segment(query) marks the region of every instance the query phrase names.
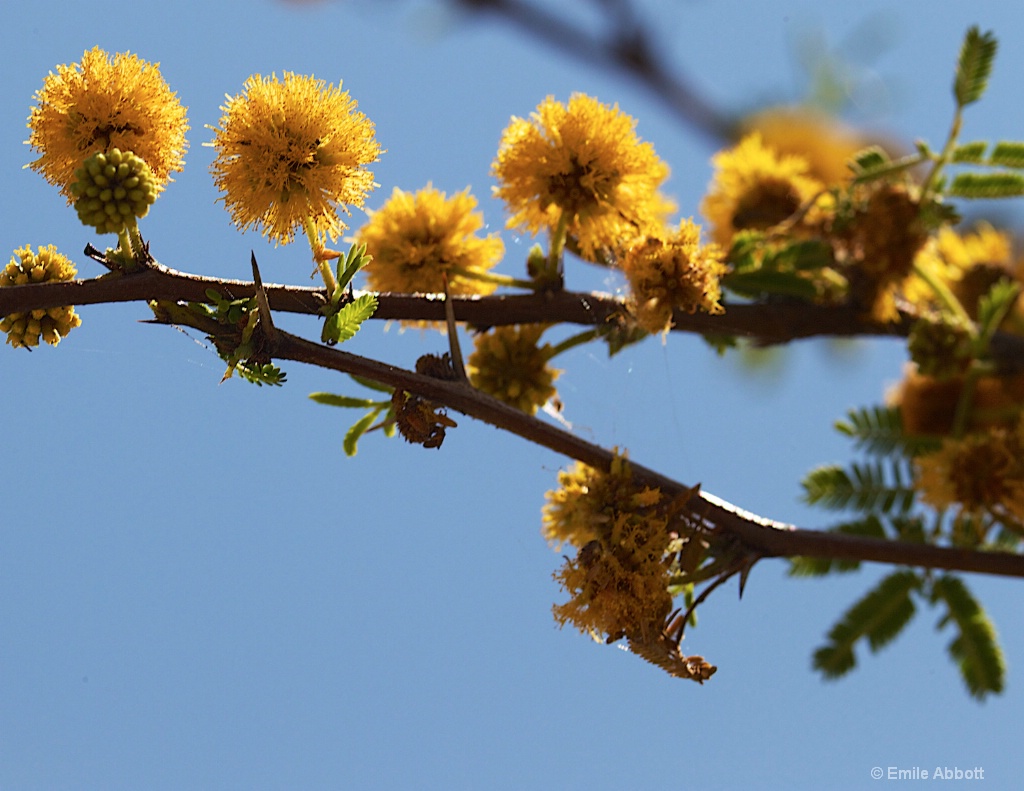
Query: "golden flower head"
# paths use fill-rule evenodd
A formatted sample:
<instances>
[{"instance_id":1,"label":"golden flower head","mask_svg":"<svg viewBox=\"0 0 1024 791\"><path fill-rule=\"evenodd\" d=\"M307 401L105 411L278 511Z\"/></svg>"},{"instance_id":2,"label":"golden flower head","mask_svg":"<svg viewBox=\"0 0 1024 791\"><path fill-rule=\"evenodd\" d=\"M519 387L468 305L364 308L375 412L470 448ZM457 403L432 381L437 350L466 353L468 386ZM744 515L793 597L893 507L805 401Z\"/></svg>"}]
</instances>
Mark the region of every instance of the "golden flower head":
<instances>
[{"instance_id":1,"label":"golden flower head","mask_svg":"<svg viewBox=\"0 0 1024 791\"><path fill-rule=\"evenodd\" d=\"M538 346L539 338L547 327L537 324L500 326L474 337L475 350L467 360L467 372L472 385L493 397L532 415L556 393L553 382L561 372L547 366L552 352L550 345Z\"/></svg>"},{"instance_id":2,"label":"golden flower head","mask_svg":"<svg viewBox=\"0 0 1024 791\"><path fill-rule=\"evenodd\" d=\"M735 147L718 153L712 158L715 174L701 205L701 212L711 225L711 235L714 242L728 249L736 232L743 230L766 230L789 218L801 207L824 189L824 185L809 175L809 164L802 156L782 155L764 143L760 134L756 132L747 136ZM813 212L809 212L806 219L810 221L816 219Z\"/></svg>"},{"instance_id":3,"label":"golden flower head","mask_svg":"<svg viewBox=\"0 0 1024 791\"><path fill-rule=\"evenodd\" d=\"M831 116L811 108L795 106L790 107L780 106L767 109L746 118L741 125L745 133L758 132L765 145L781 156L795 155L804 159L808 166L807 175L826 185L833 186L848 182L852 174L848 164L857 153L871 145L874 141Z\"/></svg>"},{"instance_id":4,"label":"golden flower head","mask_svg":"<svg viewBox=\"0 0 1024 791\"><path fill-rule=\"evenodd\" d=\"M373 124L359 111L347 92L312 77L285 72L282 80L255 75L246 80L242 94L228 98L211 146L218 152L210 168L228 210L239 229L260 228L264 235L280 243L291 243L296 229L311 221L317 232L335 238L345 229L338 210L349 212L348 206L362 207L366 195L375 185L367 164L378 161L381 149L375 138Z\"/></svg>"},{"instance_id":5,"label":"golden flower head","mask_svg":"<svg viewBox=\"0 0 1024 791\"><path fill-rule=\"evenodd\" d=\"M573 93L567 105L546 97L529 119L514 117L502 135L500 146L492 171L499 184L494 193L505 202L511 214L508 226L536 234L544 229L553 230L565 221L567 233L574 238L582 256L593 261L601 248L616 247L623 238L630 238L652 226L660 226L676 206L657 191L669 174L669 167L658 157L650 143L640 141L635 132L635 121L616 106L610 107L587 95Z\"/></svg>"},{"instance_id":6,"label":"golden flower head","mask_svg":"<svg viewBox=\"0 0 1024 791\"><path fill-rule=\"evenodd\" d=\"M30 134L27 143L42 155L29 165L71 199L70 187L75 180L75 171L91 154L118 149L132 152L146 161L161 190L174 172L182 171L187 142L184 136L189 129L185 109L163 79L157 64L149 63L130 53L119 53L112 56L97 47L84 53L80 64L62 65L45 78L43 86L35 95L37 105L32 108L28 123Z\"/></svg>"},{"instance_id":7,"label":"golden flower head","mask_svg":"<svg viewBox=\"0 0 1024 791\"><path fill-rule=\"evenodd\" d=\"M622 267L629 281L631 292L630 300L631 308L639 323L648 332L655 333L668 330L671 326L673 310L677 308L693 313L698 309L711 313L722 313L719 279L726 272L721 249L716 245L700 246L700 227L689 219L681 222L678 229L668 234L666 238L649 237L629 248L622 262Z\"/></svg>"},{"instance_id":8,"label":"golden flower head","mask_svg":"<svg viewBox=\"0 0 1024 791\"><path fill-rule=\"evenodd\" d=\"M914 262L915 266L926 270L950 288L972 318L977 316L978 299L1001 277L1010 277L1014 266L1012 240L1007 232L998 230L986 223L981 223L973 231L961 233L945 225L919 251ZM935 294L923 279L912 273L900 287L904 298L916 305L923 307L936 302Z\"/></svg>"},{"instance_id":9,"label":"golden flower head","mask_svg":"<svg viewBox=\"0 0 1024 791\"><path fill-rule=\"evenodd\" d=\"M8 314L0 320L0 331L7 333L7 343L15 347L31 348L39 345L41 339L54 346L74 328L81 325L81 319L75 312L73 306L62 306ZM0 287L56 281L69 281L78 273L71 261L57 251L54 245L44 247L38 247L34 254L29 245L15 250L14 255L0 275Z\"/></svg>"},{"instance_id":10,"label":"golden flower head","mask_svg":"<svg viewBox=\"0 0 1024 791\"><path fill-rule=\"evenodd\" d=\"M1006 508L1019 519L1024 517L1024 442L1019 424L1016 428L997 427L983 433L970 434L960 439L946 439L939 450L915 459L915 486L920 492L923 500L939 510L958 505L963 512L975 513Z\"/></svg>"},{"instance_id":11,"label":"golden flower head","mask_svg":"<svg viewBox=\"0 0 1024 791\"><path fill-rule=\"evenodd\" d=\"M494 284L473 277L487 272L500 261L504 253L504 245L497 233L482 237L476 234L484 225L482 214L476 211L477 202L468 189L451 197L429 186L413 194L397 189L381 208L370 213L370 219L357 233L357 243L365 244L372 261L364 270L368 276L368 288L378 291L409 293L444 293L446 275L452 294L489 294L495 290Z\"/></svg>"}]
</instances>

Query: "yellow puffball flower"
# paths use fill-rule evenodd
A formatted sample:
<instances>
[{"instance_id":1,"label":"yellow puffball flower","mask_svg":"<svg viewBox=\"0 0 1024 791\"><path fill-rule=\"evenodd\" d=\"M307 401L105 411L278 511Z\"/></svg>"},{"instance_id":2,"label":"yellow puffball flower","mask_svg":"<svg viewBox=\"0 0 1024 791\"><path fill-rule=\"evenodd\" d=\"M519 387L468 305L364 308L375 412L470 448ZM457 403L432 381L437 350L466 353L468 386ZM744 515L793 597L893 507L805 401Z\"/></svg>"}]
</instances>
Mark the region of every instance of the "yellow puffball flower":
<instances>
[{"instance_id":1,"label":"yellow puffball flower","mask_svg":"<svg viewBox=\"0 0 1024 791\"><path fill-rule=\"evenodd\" d=\"M73 306L63 306L8 314L0 320L0 331L7 333L7 343L15 347L31 348L39 345L40 339L55 346L74 328L81 325L81 319L75 312ZM55 246L38 247L36 253L27 245L17 249L7 266L0 272L0 287L56 281L72 280L78 271L69 259L57 252Z\"/></svg>"},{"instance_id":2,"label":"yellow puffball flower","mask_svg":"<svg viewBox=\"0 0 1024 791\"><path fill-rule=\"evenodd\" d=\"M538 346L539 338L546 328L542 325L512 325L496 327L487 332L476 335L474 339L475 349L467 361L467 372L472 385L495 398L531 415L557 393L553 382L561 372L547 366L551 353L551 345Z\"/></svg>"},{"instance_id":3,"label":"yellow puffball flower","mask_svg":"<svg viewBox=\"0 0 1024 791\"><path fill-rule=\"evenodd\" d=\"M701 205L701 212L711 226L711 239L728 250L735 232L743 230L766 230L791 217L801 206L824 190L824 185L809 175L809 163L801 156L781 155L764 143L760 134L755 132L747 136L735 147L720 152L711 159L716 172ZM809 211L806 221L815 219Z\"/></svg>"},{"instance_id":4,"label":"yellow puffball flower","mask_svg":"<svg viewBox=\"0 0 1024 791\"><path fill-rule=\"evenodd\" d=\"M148 163L160 190L170 179L170 173L182 171L187 143L185 135L189 128L186 118L186 110L161 76L158 64L147 62L130 53L119 53L112 56L97 47L84 53L80 64L62 65L44 79L43 88L34 94L37 105L32 108L28 121L30 133L27 143L42 155L29 165L71 199L70 185L75 181L75 171L90 154L118 149L133 152Z\"/></svg>"},{"instance_id":5,"label":"yellow puffball flower","mask_svg":"<svg viewBox=\"0 0 1024 791\"><path fill-rule=\"evenodd\" d=\"M920 492L923 500L939 510L958 505L962 512L975 514L1006 509L1019 520L1024 516L1024 441L1019 425L1012 429L997 427L980 434L970 434L958 439L944 439L940 450L915 458L915 486Z\"/></svg>"},{"instance_id":6,"label":"yellow puffball flower","mask_svg":"<svg viewBox=\"0 0 1024 791\"><path fill-rule=\"evenodd\" d=\"M808 176L830 186L848 183L852 174L848 164L857 153L876 142L830 115L804 107L779 107L766 109L745 119L741 126L745 133L758 132L764 144L780 155L794 155L802 157L808 164Z\"/></svg>"},{"instance_id":7,"label":"yellow puffball flower","mask_svg":"<svg viewBox=\"0 0 1024 791\"><path fill-rule=\"evenodd\" d=\"M1011 235L982 222L973 231L962 233L944 225L918 253L914 262L916 267L924 268L953 291L969 315L976 317L979 298L1001 277L1011 277L1014 264ZM912 273L900 286L905 299L920 307L925 307L936 302L936 295L923 279Z\"/></svg>"},{"instance_id":8,"label":"yellow puffball flower","mask_svg":"<svg viewBox=\"0 0 1024 791\"><path fill-rule=\"evenodd\" d=\"M482 213L475 211L477 202L468 189L449 197L429 185L413 194L396 188L381 209L370 212L370 219L356 234L357 243L365 244L372 261L364 270L368 277L368 287L375 291L409 293L444 293L446 276L452 294L490 294L496 285L471 276L485 273L500 261L504 253L504 245L497 233L482 237L476 234L484 225Z\"/></svg>"},{"instance_id":9,"label":"yellow puffball flower","mask_svg":"<svg viewBox=\"0 0 1024 791\"><path fill-rule=\"evenodd\" d=\"M210 169L226 207L239 229L258 228L267 237L285 245L293 240L295 231L309 220L318 232L334 239L347 227L339 215L339 210L349 214L348 206L362 207L367 193L375 186L368 164L379 160L381 151L372 122L356 109L357 103L341 88L312 77L285 72L282 80L255 75L247 80L241 94L228 98L211 145L217 152Z\"/></svg>"},{"instance_id":10,"label":"yellow puffball flower","mask_svg":"<svg viewBox=\"0 0 1024 791\"><path fill-rule=\"evenodd\" d=\"M494 194L505 202L511 215L507 226L536 234L543 230L554 230L564 218L569 236L575 239L582 257L593 261L602 248L616 249L621 242L662 224L676 206L657 191L670 172L649 142L641 142L635 131L636 122L616 106L610 107L578 92L565 105L548 96L528 119L514 117L502 135L499 150L491 171L499 183Z\"/></svg>"},{"instance_id":11,"label":"yellow puffball flower","mask_svg":"<svg viewBox=\"0 0 1024 791\"><path fill-rule=\"evenodd\" d=\"M641 327L653 334L671 329L673 309L678 308L692 314L698 309L714 314L725 312L719 302L721 294L719 279L726 271L721 249L716 245L700 246L700 227L690 219L681 222L677 230L664 234L665 238L649 237L629 248L622 262L622 268L629 282L631 292L629 304Z\"/></svg>"}]
</instances>

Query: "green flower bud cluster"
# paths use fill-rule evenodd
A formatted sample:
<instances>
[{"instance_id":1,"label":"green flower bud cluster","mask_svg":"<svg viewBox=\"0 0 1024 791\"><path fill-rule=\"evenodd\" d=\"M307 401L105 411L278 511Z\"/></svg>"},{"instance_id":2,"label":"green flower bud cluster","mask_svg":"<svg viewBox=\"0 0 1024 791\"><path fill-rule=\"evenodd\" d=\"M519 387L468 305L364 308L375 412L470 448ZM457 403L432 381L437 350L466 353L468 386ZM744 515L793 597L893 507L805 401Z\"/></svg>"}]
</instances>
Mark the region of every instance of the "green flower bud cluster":
<instances>
[{"instance_id":1,"label":"green flower bud cluster","mask_svg":"<svg viewBox=\"0 0 1024 791\"><path fill-rule=\"evenodd\" d=\"M33 348L42 340L54 346L74 328L81 325L81 319L75 312L73 306L62 306L11 313L0 319L0 331L7 333L7 343L15 347ZM55 246L38 247L37 253L33 253L30 246L19 248L8 264L0 273L0 287L55 281L69 281L78 273L70 260L57 252Z\"/></svg>"},{"instance_id":2,"label":"green flower bud cluster","mask_svg":"<svg viewBox=\"0 0 1024 791\"><path fill-rule=\"evenodd\" d=\"M75 208L83 224L95 227L98 233L119 233L135 222L135 218L144 217L158 196L159 186L150 168L143 159L131 152L114 148L107 152L99 152L89 157L75 172L76 181L71 185L71 192L75 199Z\"/></svg>"}]
</instances>

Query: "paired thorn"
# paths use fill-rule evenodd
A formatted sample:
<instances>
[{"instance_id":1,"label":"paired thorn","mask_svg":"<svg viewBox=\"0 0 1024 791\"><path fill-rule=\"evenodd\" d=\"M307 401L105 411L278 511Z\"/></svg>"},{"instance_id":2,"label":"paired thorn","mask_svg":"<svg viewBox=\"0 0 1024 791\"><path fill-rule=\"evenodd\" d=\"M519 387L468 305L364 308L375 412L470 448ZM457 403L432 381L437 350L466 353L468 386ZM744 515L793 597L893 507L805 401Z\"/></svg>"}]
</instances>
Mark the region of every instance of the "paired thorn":
<instances>
[{"instance_id":1,"label":"paired thorn","mask_svg":"<svg viewBox=\"0 0 1024 791\"><path fill-rule=\"evenodd\" d=\"M273 323L269 302L262 282L254 251L251 251L251 262L256 292L257 305L260 319L264 334L272 349L276 343L276 329Z\"/></svg>"}]
</instances>

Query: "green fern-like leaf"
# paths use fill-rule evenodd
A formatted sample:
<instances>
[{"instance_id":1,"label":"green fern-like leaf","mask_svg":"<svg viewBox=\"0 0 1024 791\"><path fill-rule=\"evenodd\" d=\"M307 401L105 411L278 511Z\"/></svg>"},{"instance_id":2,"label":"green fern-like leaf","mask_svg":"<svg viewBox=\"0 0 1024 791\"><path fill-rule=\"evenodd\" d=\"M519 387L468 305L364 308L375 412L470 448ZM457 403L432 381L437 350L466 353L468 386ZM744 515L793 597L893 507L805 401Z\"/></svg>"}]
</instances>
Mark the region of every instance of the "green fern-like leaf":
<instances>
[{"instance_id":1,"label":"green fern-like leaf","mask_svg":"<svg viewBox=\"0 0 1024 791\"><path fill-rule=\"evenodd\" d=\"M362 323L371 317L375 311L378 303L376 295L372 294L363 294L336 312L327 317L322 332L322 340L327 344L331 345L351 339L358 331Z\"/></svg>"},{"instance_id":2,"label":"green fern-like leaf","mask_svg":"<svg viewBox=\"0 0 1024 791\"><path fill-rule=\"evenodd\" d=\"M895 454L913 456L936 448L938 442L933 438L904 434L901 413L899 407L874 406L848 410L846 419L837 421L834 427L841 433L853 439L855 447L872 455L883 456Z\"/></svg>"},{"instance_id":3,"label":"green fern-like leaf","mask_svg":"<svg viewBox=\"0 0 1024 791\"><path fill-rule=\"evenodd\" d=\"M944 575L933 583L932 590L932 601L946 604L949 613L939 622L939 629L949 623L954 623L958 634L948 646L948 652L957 664L970 693L974 698L983 699L989 694L1002 692L1005 678L1005 661L992 623L983 609L960 578L953 575Z\"/></svg>"},{"instance_id":4,"label":"green fern-like leaf","mask_svg":"<svg viewBox=\"0 0 1024 791\"><path fill-rule=\"evenodd\" d=\"M972 142L959 145L953 150L952 154L951 161L955 163L966 163L979 164L983 161L985 152L988 146L987 141L972 141Z\"/></svg>"},{"instance_id":5,"label":"green fern-like leaf","mask_svg":"<svg viewBox=\"0 0 1024 791\"><path fill-rule=\"evenodd\" d=\"M982 34L976 25L967 31L959 56L954 83L954 94L959 107L964 107L980 99L987 86L997 48L997 41L993 33L989 32Z\"/></svg>"},{"instance_id":6,"label":"green fern-like leaf","mask_svg":"<svg viewBox=\"0 0 1024 791\"><path fill-rule=\"evenodd\" d=\"M357 445L358 441L372 425L379 415L382 409L377 409L369 412L354 424L350 428L346 434L343 443L343 448L346 456L351 457L357 455Z\"/></svg>"},{"instance_id":7,"label":"green fern-like leaf","mask_svg":"<svg viewBox=\"0 0 1024 791\"><path fill-rule=\"evenodd\" d=\"M819 504L826 508L837 510L849 508L865 512L877 511L887 513L894 510L906 512L913 503L915 492L907 462L901 459L893 459L887 466L881 461L873 463L852 463L848 472L838 465L826 465L811 471L802 482L805 492L805 501L810 504Z\"/></svg>"},{"instance_id":8,"label":"green fern-like leaf","mask_svg":"<svg viewBox=\"0 0 1024 791\"><path fill-rule=\"evenodd\" d=\"M901 571L889 575L851 607L833 627L828 636L828 643L815 651L813 665L827 678L837 678L851 670L856 664L854 649L859 640L866 640L872 652L876 652L895 638L911 619L916 609L910 594L919 588L921 583L917 573L910 571Z\"/></svg>"},{"instance_id":9,"label":"green fern-like leaf","mask_svg":"<svg viewBox=\"0 0 1024 791\"><path fill-rule=\"evenodd\" d=\"M968 199L993 199L1019 196L1024 195L1024 176L1011 172L1002 171L991 173L965 173L959 174L954 178L947 191L947 195Z\"/></svg>"},{"instance_id":10,"label":"green fern-like leaf","mask_svg":"<svg viewBox=\"0 0 1024 791\"><path fill-rule=\"evenodd\" d=\"M994 165L1018 169L1024 168L1024 142L1010 141L999 141L994 147L989 160Z\"/></svg>"},{"instance_id":11,"label":"green fern-like leaf","mask_svg":"<svg viewBox=\"0 0 1024 791\"><path fill-rule=\"evenodd\" d=\"M792 557L788 575L796 577L819 576L834 572L841 573L855 570L860 567L860 562L855 560L812 557ZM880 519L874 514L870 514L862 519L833 526L829 531L841 534L882 539L886 538L885 528Z\"/></svg>"},{"instance_id":12,"label":"green fern-like leaf","mask_svg":"<svg viewBox=\"0 0 1024 791\"><path fill-rule=\"evenodd\" d=\"M345 408L372 408L381 404L382 402L370 399L350 397L346 396L323 392L310 393L309 398L319 404Z\"/></svg>"}]
</instances>

